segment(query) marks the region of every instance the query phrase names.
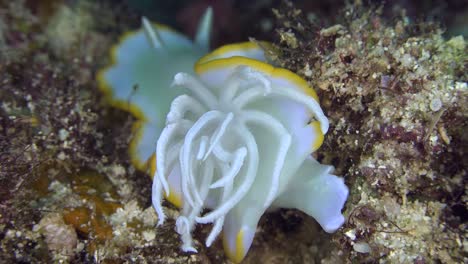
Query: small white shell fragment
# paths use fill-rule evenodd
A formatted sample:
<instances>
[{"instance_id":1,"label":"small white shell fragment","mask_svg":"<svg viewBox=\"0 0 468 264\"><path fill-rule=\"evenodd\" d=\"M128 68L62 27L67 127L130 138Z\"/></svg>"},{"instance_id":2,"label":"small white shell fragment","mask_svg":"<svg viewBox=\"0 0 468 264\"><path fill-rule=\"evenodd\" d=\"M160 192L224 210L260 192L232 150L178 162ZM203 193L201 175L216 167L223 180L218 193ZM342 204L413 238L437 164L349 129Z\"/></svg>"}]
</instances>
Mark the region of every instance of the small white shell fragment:
<instances>
[{"instance_id":1,"label":"small white shell fragment","mask_svg":"<svg viewBox=\"0 0 468 264\"><path fill-rule=\"evenodd\" d=\"M150 242L154 240L156 236L156 233L153 231L143 231L142 234L144 239L148 242Z\"/></svg>"},{"instance_id":2,"label":"small white shell fragment","mask_svg":"<svg viewBox=\"0 0 468 264\"><path fill-rule=\"evenodd\" d=\"M68 137L69 136L69 132L65 129L64 130L63 128L59 130L59 138L61 141L65 141Z\"/></svg>"},{"instance_id":3,"label":"small white shell fragment","mask_svg":"<svg viewBox=\"0 0 468 264\"><path fill-rule=\"evenodd\" d=\"M442 107L442 103L440 99L439 98L435 98L431 100L430 105L430 109L435 112L440 110Z\"/></svg>"},{"instance_id":4,"label":"small white shell fragment","mask_svg":"<svg viewBox=\"0 0 468 264\"><path fill-rule=\"evenodd\" d=\"M366 254L371 252L371 249L368 243L364 242L358 242L353 245L354 252L355 250L356 252Z\"/></svg>"},{"instance_id":5,"label":"small white shell fragment","mask_svg":"<svg viewBox=\"0 0 468 264\"><path fill-rule=\"evenodd\" d=\"M351 240L355 240L356 238L355 230L353 229L350 230L346 232L345 231L345 235L351 239Z\"/></svg>"}]
</instances>

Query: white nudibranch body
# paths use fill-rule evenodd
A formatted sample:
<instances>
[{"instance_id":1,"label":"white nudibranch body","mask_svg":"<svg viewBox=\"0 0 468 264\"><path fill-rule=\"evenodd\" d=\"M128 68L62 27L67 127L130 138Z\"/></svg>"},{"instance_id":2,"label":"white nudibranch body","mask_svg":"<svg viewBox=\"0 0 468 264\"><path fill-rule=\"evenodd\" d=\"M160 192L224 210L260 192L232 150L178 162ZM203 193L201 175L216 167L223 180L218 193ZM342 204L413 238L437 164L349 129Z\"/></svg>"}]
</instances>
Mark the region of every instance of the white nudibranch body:
<instances>
[{"instance_id":1,"label":"white nudibranch body","mask_svg":"<svg viewBox=\"0 0 468 264\"><path fill-rule=\"evenodd\" d=\"M159 225L164 222L165 216L161 203L164 195L170 200L183 201L178 205L183 209L176 221L176 230L182 238L182 250L196 252L191 234L196 224L212 223L213 227L206 240L206 246L210 246L223 230L225 248L229 257L236 262L242 260L251 244L261 215L270 207L282 207L297 208L315 217L327 232L333 232L343 224L344 219L340 212L348 195L348 190L342 179L330 174L332 167L319 164L309 155L321 145L329 124L314 92L305 81L288 70L277 68L263 62L263 52L255 43L245 43L225 46L202 58L195 66L196 75L181 72L175 75L172 89L180 89L182 94L173 100L166 121L166 125L158 140L156 150L156 170L153 183L153 204L159 216ZM212 210L202 215L205 208Z\"/></svg>"},{"instance_id":2,"label":"white nudibranch body","mask_svg":"<svg viewBox=\"0 0 468 264\"><path fill-rule=\"evenodd\" d=\"M244 258L252 243L259 219L268 208L295 208L303 211L316 219L326 232L334 232L344 223L344 217L340 214L349 192L342 179L331 174L333 167L320 164L309 155L320 147L329 125L313 89L308 86L306 81L288 70L274 67L266 62L263 51L255 42L226 45L202 57L207 52L212 13L210 8L201 21L195 42L162 25L152 25L143 19L143 29L127 35L112 52L114 64L98 73L100 86L112 104L131 112L139 119L135 126L135 135L129 147L132 163L139 169L153 174L152 201L161 225L166 219L161 202L165 198L182 210L176 221L176 230L182 238L182 250L197 252L191 234L196 224L212 223L213 227L206 240L206 245L210 246L222 231L225 252L232 261L239 262ZM210 210L203 214L205 208Z\"/></svg>"}]
</instances>

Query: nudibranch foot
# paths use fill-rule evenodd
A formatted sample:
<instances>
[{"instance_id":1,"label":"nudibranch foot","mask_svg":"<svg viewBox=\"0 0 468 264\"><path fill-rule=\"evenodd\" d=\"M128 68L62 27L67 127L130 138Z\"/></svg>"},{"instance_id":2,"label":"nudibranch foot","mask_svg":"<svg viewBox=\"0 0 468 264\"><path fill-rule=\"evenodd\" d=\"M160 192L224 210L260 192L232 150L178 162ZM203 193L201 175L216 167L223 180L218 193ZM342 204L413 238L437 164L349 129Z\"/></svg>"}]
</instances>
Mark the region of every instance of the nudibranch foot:
<instances>
[{"instance_id":1,"label":"nudibranch foot","mask_svg":"<svg viewBox=\"0 0 468 264\"><path fill-rule=\"evenodd\" d=\"M310 215L315 218L326 232L331 233L336 231L343 224L345 220L341 212L348 195L348 189L344 183L343 179L331 174L333 166L323 165L311 158L307 158L299 169L288 187L290 191L278 197L275 202L279 207L292 208L298 209Z\"/></svg>"}]
</instances>

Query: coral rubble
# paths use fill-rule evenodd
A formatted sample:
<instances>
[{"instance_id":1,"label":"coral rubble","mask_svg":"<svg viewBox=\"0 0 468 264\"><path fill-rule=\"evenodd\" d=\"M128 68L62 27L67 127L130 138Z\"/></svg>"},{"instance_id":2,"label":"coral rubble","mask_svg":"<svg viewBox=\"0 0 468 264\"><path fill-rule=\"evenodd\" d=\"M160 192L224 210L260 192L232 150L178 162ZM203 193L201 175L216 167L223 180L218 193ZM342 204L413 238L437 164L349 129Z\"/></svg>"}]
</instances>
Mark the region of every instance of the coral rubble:
<instances>
[{"instance_id":1,"label":"coral rubble","mask_svg":"<svg viewBox=\"0 0 468 264\"><path fill-rule=\"evenodd\" d=\"M412 24L403 14L390 22L383 17L380 8L365 9L361 4L349 6L345 9L340 24L319 30L301 12L287 3L286 8L275 12L280 24L278 41L280 53L276 54L276 62L299 73L309 80L312 87L318 87L322 103L330 119L332 133L327 136L319 158L332 162L337 168L338 174L346 175L347 183L352 186L350 200L347 206L348 223L343 230L344 236L339 238L340 246L349 249L344 253L348 258L396 263L406 263L416 261L438 261L449 263L466 261L462 252L466 238L462 234L466 226L466 193L467 140L466 135L468 111L467 107L468 97L466 63L468 58L466 44L462 36L444 39L440 28L432 23ZM362 253L356 245L367 244L366 249Z\"/></svg>"}]
</instances>

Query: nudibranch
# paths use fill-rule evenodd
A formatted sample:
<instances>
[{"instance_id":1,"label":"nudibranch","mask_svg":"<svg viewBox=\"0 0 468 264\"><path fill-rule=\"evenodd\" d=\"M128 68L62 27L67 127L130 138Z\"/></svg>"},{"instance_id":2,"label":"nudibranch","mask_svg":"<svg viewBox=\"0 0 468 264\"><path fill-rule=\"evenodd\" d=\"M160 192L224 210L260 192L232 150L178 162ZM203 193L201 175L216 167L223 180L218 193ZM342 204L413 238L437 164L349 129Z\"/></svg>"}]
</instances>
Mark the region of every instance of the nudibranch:
<instances>
[{"instance_id":1,"label":"nudibranch","mask_svg":"<svg viewBox=\"0 0 468 264\"><path fill-rule=\"evenodd\" d=\"M117 45L111 49L111 65L100 71L97 76L99 87L112 106L131 112L138 120L133 127L134 136L128 148L132 163L136 168L142 171L148 171L155 160L154 151L154 145L165 124L165 120L172 100L179 95L175 90L169 89L174 75L181 71L193 73L193 66L195 62L209 51L209 42L213 15L209 7L199 22L195 42L165 25L151 23L146 19L142 18L142 28L138 30L124 34ZM159 102L155 104L155 98Z\"/></svg>"},{"instance_id":2,"label":"nudibranch","mask_svg":"<svg viewBox=\"0 0 468 264\"><path fill-rule=\"evenodd\" d=\"M296 208L314 217L326 232L334 232L345 222L341 212L349 192L342 178L332 175L333 166L321 165L310 155L321 146L329 124L319 104L318 97L303 79L288 70L275 67L267 63L263 51L257 43L251 42L223 46L208 54L212 12L209 8L202 19L194 42L164 25L153 25L143 18L143 29L127 34L112 51L113 64L99 73L98 78L100 86L112 105L129 111L137 117L135 135L129 147L132 161L136 168L148 172L153 176L152 201L159 218L159 225L166 219L161 202L164 197L182 210L176 221L176 231L181 235L183 251L196 252L191 233L196 224L214 224L206 240L206 245L210 246L221 232L226 253L232 261L239 262L245 257L252 243L259 219L266 210L277 208ZM203 215L203 209L211 210Z\"/></svg>"},{"instance_id":3,"label":"nudibranch","mask_svg":"<svg viewBox=\"0 0 468 264\"><path fill-rule=\"evenodd\" d=\"M342 178L332 175L333 166L321 165L310 156L322 143L329 126L328 120L320 107L317 95L302 78L285 69L274 67L267 63L262 49L255 43L249 42L224 46L201 58L195 65L195 74L183 72L174 75L173 88L181 94L172 101L166 120L166 125L159 137L156 148L156 171L153 179L152 200L161 224L166 218L161 204L163 196L182 209L176 221L176 230L182 238L182 251L196 252L191 234L196 224L214 224L206 240L206 246L210 246L222 231L225 252L232 261L239 262L243 259L252 243L258 222L263 213L270 208L296 208L314 217L326 232L334 232L345 222L341 212L348 195L348 190ZM204 209L211 210L202 215Z\"/></svg>"}]
</instances>

